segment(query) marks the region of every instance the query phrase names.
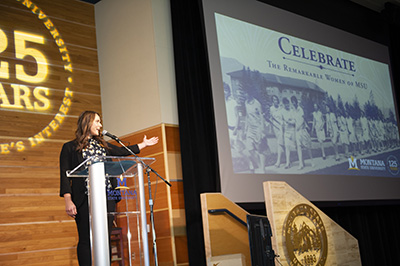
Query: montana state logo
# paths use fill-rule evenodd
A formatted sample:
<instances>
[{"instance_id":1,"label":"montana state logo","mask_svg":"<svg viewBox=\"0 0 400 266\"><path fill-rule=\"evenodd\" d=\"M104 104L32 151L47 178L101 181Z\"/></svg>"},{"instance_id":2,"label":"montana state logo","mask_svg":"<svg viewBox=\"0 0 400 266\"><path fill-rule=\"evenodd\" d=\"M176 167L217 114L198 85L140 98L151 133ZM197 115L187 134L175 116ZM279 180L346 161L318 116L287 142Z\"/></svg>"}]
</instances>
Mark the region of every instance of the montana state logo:
<instances>
[{"instance_id":1,"label":"montana state logo","mask_svg":"<svg viewBox=\"0 0 400 266\"><path fill-rule=\"evenodd\" d=\"M357 165L357 159L355 157L351 156L352 157L348 158L349 163L349 167L348 170L360 170Z\"/></svg>"},{"instance_id":2,"label":"montana state logo","mask_svg":"<svg viewBox=\"0 0 400 266\"><path fill-rule=\"evenodd\" d=\"M299 204L290 211L286 219L283 230L284 230L285 244L289 260L289 265L294 266L321 266L325 265L328 250L327 243L327 237L325 228L322 220L316 210L315 210L310 206L306 204Z\"/></svg>"}]
</instances>

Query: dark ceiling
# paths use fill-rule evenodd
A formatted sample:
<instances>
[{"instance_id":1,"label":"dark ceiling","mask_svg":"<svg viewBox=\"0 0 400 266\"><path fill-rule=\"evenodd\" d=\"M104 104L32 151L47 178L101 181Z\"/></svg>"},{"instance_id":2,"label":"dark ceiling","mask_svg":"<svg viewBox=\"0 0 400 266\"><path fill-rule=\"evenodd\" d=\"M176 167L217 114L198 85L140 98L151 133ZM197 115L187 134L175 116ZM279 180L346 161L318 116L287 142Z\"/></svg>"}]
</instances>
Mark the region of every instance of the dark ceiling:
<instances>
[{"instance_id":1,"label":"dark ceiling","mask_svg":"<svg viewBox=\"0 0 400 266\"><path fill-rule=\"evenodd\" d=\"M381 12L384 8L384 6L386 2L390 2L398 5L400 4L400 0L349 0L351 1L373 10L377 12ZM80 1L92 4L95 4L101 1L102 0L80 0Z\"/></svg>"},{"instance_id":2,"label":"dark ceiling","mask_svg":"<svg viewBox=\"0 0 400 266\"><path fill-rule=\"evenodd\" d=\"M86 2L92 4L97 4L95 3L102 1L100 0L81 0L82 2Z\"/></svg>"}]
</instances>

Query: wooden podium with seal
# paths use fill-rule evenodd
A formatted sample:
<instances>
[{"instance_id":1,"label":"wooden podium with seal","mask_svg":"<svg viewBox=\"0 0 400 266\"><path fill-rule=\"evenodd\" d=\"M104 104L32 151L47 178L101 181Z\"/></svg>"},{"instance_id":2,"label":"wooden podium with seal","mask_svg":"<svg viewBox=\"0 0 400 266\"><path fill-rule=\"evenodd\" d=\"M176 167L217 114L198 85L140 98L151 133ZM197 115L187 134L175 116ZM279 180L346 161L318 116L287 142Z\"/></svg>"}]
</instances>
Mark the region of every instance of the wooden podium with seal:
<instances>
[{"instance_id":1,"label":"wooden podium with seal","mask_svg":"<svg viewBox=\"0 0 400 266\"><path fill-rule=\"evenodd\" d=\"M275 252L279 257L277 258L282 265L308 265L312 266L317 265L350 265L354 266L361 265L358 242L355 238L346 231L295 190L285 182L279 182L269 181L263 183L266 208L272 231L272 245Z\"/></svg>"},{"instance_id":2,"label":"wooden podium with seal","mask_svg":"<svg viewBox=\"0 0 400 266\"><path fill-rule=\"evenodd\" d=\"M332 220L309 201L285 182L268 181L263 183L266 211L272 235L270 239L275 257L275 265L306 266L350 265L354 266L361 265L358 242L355 238ZM237 258L235 265L252 265L251 252L250 248L260 248L250 244L249 238L251 227L246 222L247 212L231 201L220 193L205 193L201 195L203 227L207 264L212 265L219 262L221 266L226 261ZM261 249L255 252L265 252Z\"/></svg>"}]
</instances>

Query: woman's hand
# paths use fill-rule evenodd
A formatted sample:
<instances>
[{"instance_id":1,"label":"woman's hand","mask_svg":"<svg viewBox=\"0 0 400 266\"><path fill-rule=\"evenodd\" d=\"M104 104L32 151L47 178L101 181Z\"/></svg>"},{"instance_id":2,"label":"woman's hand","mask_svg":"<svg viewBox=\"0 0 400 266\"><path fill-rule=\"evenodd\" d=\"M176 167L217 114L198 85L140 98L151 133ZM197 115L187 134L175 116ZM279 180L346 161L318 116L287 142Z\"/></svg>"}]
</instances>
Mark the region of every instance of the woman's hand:
<instances>
[{"instance_id":1,"label":"woman's hand","mask_svg":"<svg viewBox=\"0 0 400 266\"><path fill-rule=\"evenodd\" d=\"M70 216L70 217L75 218L77 211L76 207L71 198L71 194L67 193L68 194L64 194L65 206L66 213Z\"/></svg>"},{"instance_id":2,"label":"woman's hand","mask_svg":"<svg viewBox=\"0 0 400 266\"><path fill-rule=\"evenodd\" d=\"M158 137L153 137L149 139L148 140L146 134L143 139L143 142L138 144L138 146L140 150L148 146L152 146L158 143L159 139Z\"/></svg>"}]
</instances>

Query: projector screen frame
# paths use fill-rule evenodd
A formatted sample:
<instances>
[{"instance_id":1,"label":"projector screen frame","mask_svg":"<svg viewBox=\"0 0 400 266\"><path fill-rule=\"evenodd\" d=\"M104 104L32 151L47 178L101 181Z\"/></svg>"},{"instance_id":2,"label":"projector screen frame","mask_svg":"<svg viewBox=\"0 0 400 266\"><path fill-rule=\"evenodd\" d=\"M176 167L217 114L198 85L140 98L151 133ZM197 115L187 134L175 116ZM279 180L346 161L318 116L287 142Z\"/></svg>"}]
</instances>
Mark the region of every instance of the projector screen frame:
<instances>
[{"instance_id":1,"label":"projector screen frame","mask_svg":"<svg viewBox=\"0 0 400 266\"><path fill-rule=\"evenodd\" d=\"M241 0L229 0L213 1L203 0L204 20L206 32L212 88L223 88L222 76L215 21L215 13L217 13L272 30L321 45L327 45L331 48L365 57L370 50L381 51L367 58L375 61L384 62L389 65L390 81L393 89L393 79L388 48L380 44L341 30L256 1L246 1L245 6ZM313 201L347 201L370 200L388 200L400 198L399 192L394 188L400 184L400 178L383 178L379 180L375 177L365 176L361 182L349 175L331 176L309 175L306 181L297 175L288 175L282 178L282 174L254 175L234 174L232 170L232 162L224 163L222 158L228 158L232 156L226 154L226 150L229 150L229 137L226 130L219 130L221 123L227 127L226 117L217 108L224 96L222 91L213 89L214 104L221 178L221 192L233 201L245 203L263 201L263 196L261 182L269 180L286 181L309 199ZM223 180L226 172L236 176L234 188ZM276 20L282 17L289 18L298 23L284 23L276 24ZM349 41L349 46L344 47L341 38L333 38L332 33L337 36L345 36ZM399 121L395 92L392 88L392 94L394 101L396 119ZM385 195L376 194L377 189L385 190ZM252 192L248 195L243 194L243 187ZM360 47L355 44L361 41L367 46ZM253 185L249 184L249 178L254 181ZM338 184L346 184L346 186L338 186ZM366 182L370 186L364 186ZM354 196L354 192L360 193ZM324 37L326 41L321 41Z\"/></svg>"}]
</instances>

